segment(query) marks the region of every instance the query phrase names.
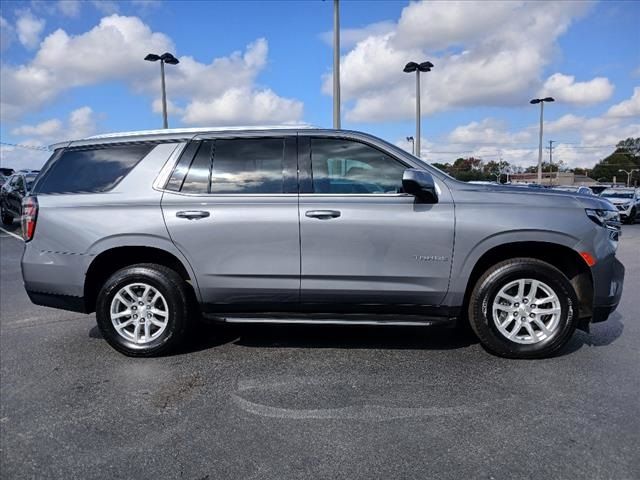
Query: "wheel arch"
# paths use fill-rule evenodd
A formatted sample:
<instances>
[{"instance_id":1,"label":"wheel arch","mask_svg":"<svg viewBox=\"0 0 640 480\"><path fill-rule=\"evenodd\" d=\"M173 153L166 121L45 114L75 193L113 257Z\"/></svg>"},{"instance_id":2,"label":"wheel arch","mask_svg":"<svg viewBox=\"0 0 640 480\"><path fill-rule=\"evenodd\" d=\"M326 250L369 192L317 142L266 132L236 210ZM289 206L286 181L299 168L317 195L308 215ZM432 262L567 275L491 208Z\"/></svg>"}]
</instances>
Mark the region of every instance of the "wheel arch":
<instances>
[{"instance_id":1,"label":"wheel arch","mask_svg":"<svg viewBox=\"0 0 640 480\"><path fill-rule=\"evenodd\" d=\"M187 261L180 258L174 253L156 246L140 245L124 245L103 250L93 258L86 271L84 285L84 298L87 312L95 312L96 299L102 285L116 271L129 265L141 263L153 263L165 266L177 272L189 287L194 296L195 301L199 299L199 292L195 275Z\"/></svg>"},{"instance_id":2,"label":"wheel arch","mask_svg":"<svg viewBox=\"0 0 640 480\"><path fill-rule=\"evenodd\" d=\"M565 244L537 240L535 241L515 241L494 246L485 251L475 262L470 270L464 289L463 306L465 311L472 291L477 281L488 268L502 261L514 258L528 257L544 261L556 267L566 275L574 289L579 301L579 318L589 318L592 314L594 290L593 279L591 270L578 252Z\"/></svg>"}]
</instances>

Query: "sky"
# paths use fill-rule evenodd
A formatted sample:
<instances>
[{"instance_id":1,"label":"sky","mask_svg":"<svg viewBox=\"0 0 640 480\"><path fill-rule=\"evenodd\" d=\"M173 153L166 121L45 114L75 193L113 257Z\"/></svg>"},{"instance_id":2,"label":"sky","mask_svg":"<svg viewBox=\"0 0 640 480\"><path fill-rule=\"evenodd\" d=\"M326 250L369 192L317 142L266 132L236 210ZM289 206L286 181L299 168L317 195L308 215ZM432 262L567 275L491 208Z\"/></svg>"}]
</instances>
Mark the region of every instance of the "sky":
<instances>
[{"instance_id":1,"label":"sky","mask_svg":"<svg viewBox=\"0 0 640 480\"><path fill-rule=\"evenodd\" d=\"M525 166L537 163L539 107L528 103L531 98L552 95L557 101L545 106L545 144L554 139L554 161L562 160L569 167L589 167L612 151L619 139L640 136L640 1L424 2L341 0L341 43L342 128L369 132L410 150L406 137L415 135L415 76L401 71L408 61L432 61L434 68L422 77L422 157L431 162L445 162L468 156ZM46 151L14 147L6 143L41 147L98 133L161 128L162 124L159 64L143 61L147 53L173 52L181 63L166 66L170 127L304 123L332 127L332 40L333 2L320 0L258 1L76 1L2 1L0 8L0 138L0 164L14 168L39 168L49 155Z\"/></svg>"}]
</instances>

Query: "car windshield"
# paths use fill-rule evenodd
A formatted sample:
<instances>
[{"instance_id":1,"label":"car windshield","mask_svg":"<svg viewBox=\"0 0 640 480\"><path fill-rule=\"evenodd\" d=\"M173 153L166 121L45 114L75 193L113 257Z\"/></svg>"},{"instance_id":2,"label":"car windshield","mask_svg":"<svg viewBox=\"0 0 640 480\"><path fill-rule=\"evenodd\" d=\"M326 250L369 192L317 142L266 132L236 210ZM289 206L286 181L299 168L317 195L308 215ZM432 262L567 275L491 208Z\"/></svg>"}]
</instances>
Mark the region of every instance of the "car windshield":
<instances>
[{"instance_id":1,"label":"car windshield","mask_svg":"<svg viewBox=\"0 0 640 480\"><path fill-rule=\"evenodd\" d=\"M608 198L612 198L629 199L633 198L633 191L610 190L606 190L601 193L601 197Z\"/></svg>"}]
</instances>

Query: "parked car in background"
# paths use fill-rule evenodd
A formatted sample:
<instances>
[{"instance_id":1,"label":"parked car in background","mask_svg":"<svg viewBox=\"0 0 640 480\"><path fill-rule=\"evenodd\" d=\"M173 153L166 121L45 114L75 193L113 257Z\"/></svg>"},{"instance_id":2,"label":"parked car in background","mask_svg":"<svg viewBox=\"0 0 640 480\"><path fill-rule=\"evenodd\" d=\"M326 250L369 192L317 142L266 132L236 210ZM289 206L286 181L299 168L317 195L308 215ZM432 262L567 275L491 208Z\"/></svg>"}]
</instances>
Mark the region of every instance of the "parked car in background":
<instances>
[{"instance_id":1,"label":"parked car in background","mask_svg":"<svg viewBox=\"0 0 640 480\"><path fill-rule=\"evenodd\" d=\"M102 336L117 350L131 356L161 355L178 346L193 322L203 315L229 323L279 323L375 325L421 325L469 323L484 347L497 355L520 358L540 358L555 354L569 341L575 330L606 319L616 308L623 290L624 267L616 258L620 225L618 212L610 203L597 197L550 190L462 183L390 143L361 132L288 127L272 127L162 130L105 135L57 145L25 202L22 228L25 246L21 264L25 288L33 303L95 314Z\"/></svg>"},{"instance_id":2,"label":"parked car in background","mask_svg":"<svg viewBox=\"0 0 640 480\"><path fill-rule=\"evenodd\" d=\"M600 197L609 200L618 210L622 220L632 224L637 220L640 213L640 189L634 188L610 188L603 191L600 195Z\"/></svg>"},{"instance_id":3,"label":"parked car in background","mask_svg":"<svg viewBox=\"0 0 640 480\"><path fill-rule=\"evenodd\" d=\"M550 188L553 190L563 191L580 194L589 195L593 195L593 191L589 187L585 186L554 186Z\"/></svg>"},{"instance_id":4,"label":"parked car in background","mask_svg":"<svg viewBox=\"0 0 640 480\"><path fill-rule=\"evenodd\" d=\"M29 193L38 174L38 170L25 170L12 174L0 189L0 214L3 225L12 225L14 218L20 218L22 212L22 201Z\"/></svg>"},{"instance_id":5,"label":"parked car in background","mask_svg":"<svg viewBox=\"0 0 640 480\"><path fill-rule=\"evenodd\" d=\"M590 187L594 195L599 195L605 190L612 187L609 185L603 185L599 184L601 185L591 185Z\"/></svg>"}]
</instances>

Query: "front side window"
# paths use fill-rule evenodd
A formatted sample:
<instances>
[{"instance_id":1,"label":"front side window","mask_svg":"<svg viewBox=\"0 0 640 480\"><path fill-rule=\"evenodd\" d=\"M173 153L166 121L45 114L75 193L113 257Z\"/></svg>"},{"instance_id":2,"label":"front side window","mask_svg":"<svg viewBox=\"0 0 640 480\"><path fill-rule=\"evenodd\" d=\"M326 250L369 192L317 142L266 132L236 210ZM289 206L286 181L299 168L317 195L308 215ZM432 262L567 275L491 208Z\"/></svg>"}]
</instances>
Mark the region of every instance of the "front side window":
<instances>
[{"instance_id":1,"label":"front side window","mask_svg":"<svg viewBox=\"0 0 640 480\"><path fill-rule=\"evenodd\" d=\"M57 160L48 167L42 178L37 182L36 189L38 194L89 193L96 193L108 191L112 188L130 172L132 168L154 148L155 144L133 144L129 145L107 146L102 148L84 149L73 149L64 151Z\"/></svg>"},{"instance_id":2,"label":"front side window","mask_svg":"<svg viewBox=\"0 0 640 480\"><path fill-rule=\"evenodd\" d=\"M392 157L373 147L352 140L329 138L312 138L311 143L311 154L313 189L315 193L342 194L373 194L396 193L402 192L402 181L403 173L406 167Z\"/></svg>"}]
</instances>

